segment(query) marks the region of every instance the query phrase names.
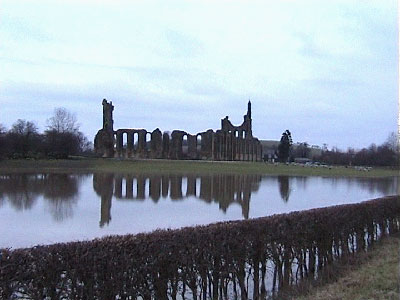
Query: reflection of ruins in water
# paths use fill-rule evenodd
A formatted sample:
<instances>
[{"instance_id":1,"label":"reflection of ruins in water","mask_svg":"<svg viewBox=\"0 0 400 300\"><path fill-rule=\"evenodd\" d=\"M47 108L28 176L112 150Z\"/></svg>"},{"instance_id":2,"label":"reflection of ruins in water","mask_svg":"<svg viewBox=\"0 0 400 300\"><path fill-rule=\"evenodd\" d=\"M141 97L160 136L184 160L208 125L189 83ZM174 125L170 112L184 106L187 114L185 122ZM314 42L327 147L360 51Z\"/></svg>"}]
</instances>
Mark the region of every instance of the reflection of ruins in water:
<instances>
[{"instance_id":1,"label":"reflection of ruins in water","mask_svg":"<svg viewBox=\"0 0 400 300\"><path fill-rule=\"evenodd\" d=\"M249 206L251 194L259 189L261 179L260 175L223 174L207 175L154 175L110 174L94 174L93 179L93 185L96 192L101 198L101 215L100 226L103 226L111 221L111 205L113 195L118 200L137 200L141 201L150 198L156 203L162 198L168 197L172 200L181 200L190 197L194 197L202 200L208 203L215 202L219 203L220 209L225 213L227 209L231 204L236 203L240 205L242 209L242 214L245 219L249 219Z\"/></svg>"},{"instance_id":2,"label":"reflection of ruins in water","mask_svg":"<svg viewBox=\"0 0 400 300\"><path fill-rule=\"evenodd\" d=\"M251 193L263 187L261 191L268 202L273 200L273 191L277 191L283 201L290 202L299 194L309 189L308 193L315 193L311 197L324 198L324 191L318 187L325 186L333 190L337 189L352 192L363 191L378 196L400 194L400 177L370 178L361 178L278 176L240 175L224 174L206 175L163 175L93 174L93 186L96 192L101 198L101 225L107 224L111 218L110 214L112 197L119 201L126 200L142 201L147 198L156 203L162 199L168 198L175 201L191 197L196 198L208 203L218 203L221 210L226 212L228 207L235 203L240 205L244 219L249 217L249 204ZM55 221L62 221L73 218L74 210L78 209L79 192L80 188L92 183L85 180L91 175L73 174L53 174L18 174L0 175L0 209L7 206L16 211L27 211L39 206L43 198L45 208ZM83 206L87 199L81 200ZM261 215L254 210L255 215Z\"/></svg>"}]
</instances>

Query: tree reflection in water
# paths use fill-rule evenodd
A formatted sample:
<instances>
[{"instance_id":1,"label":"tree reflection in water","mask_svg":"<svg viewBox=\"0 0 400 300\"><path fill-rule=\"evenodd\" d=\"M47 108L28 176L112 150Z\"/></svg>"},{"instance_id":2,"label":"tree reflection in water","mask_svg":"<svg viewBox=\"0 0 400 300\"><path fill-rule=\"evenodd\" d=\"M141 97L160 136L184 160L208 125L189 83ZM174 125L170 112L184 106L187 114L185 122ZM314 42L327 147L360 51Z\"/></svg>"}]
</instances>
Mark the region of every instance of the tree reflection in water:
<instances>
[{"instance_id":1,"label":"tree reflection in water","mask_svg":"<svg viewBox=\"0 0 400 300\"><path fill-rule=\"evenodd\" d=\"M47 179L46 186L43 193L44 194L44 198L48 200L49 208L51 213L53 217L56 221L62 221L73 216L73 208L76 204L78 200L79 184L77 176L66 174L51 174L47 175Z\"/></svg>"},{"instance_id":2,"label":"tree reflection in water","mask_svg":"<svg viewBox=\"0 0 400 300\"><path fill-rule=\"evenodd\" d=\"M73 208L76 204L78 199L79 183L79 178L84 175L58 174L14 174L12 175L4 175L0 176L1 201L3 202L7 200L17 211L28 210L32 208L41 195L47 202L49 206L49 210L55 221L61 221L73 215Z\"/></svg>"},{"instance_id":3,"label":"tree reflection in water","mask_svg":"<svg viewBox=\"0 0 400 300\"><path fill-rule=\"evenodd\" d=\"M235 203L240 205L242 210L242 214L245 219L249 219L249 205L252 192L258 191L261 180L261 175L222 174L204 175L155 175L109 174L104 174L96 173L93 177L93 188L101 199L101 207L100 228L111 221L111 209L113 196L118 200L142 201L149 198L156 203L162 198L169 198L173 201L185 200L189 197L194 197L208 203L214 202L219 204L219 207L225 214L229 206Z\"/></svg>"},{"instance_id":4,"label":"tree reflection in water","mask_svg":"<svg viewBox=\"0 0 400 300\"><path fill-rule=\"evenodd\" d=\"M290 194L289 181L289 177L287 176L278 176L279 190L281 197L284 202L288 202Z\"/></svg>"},{"instance_id":5,"label":"tree reflection in water","mask_svg":"<svg viewBox=\"0 0 400 300\"><path fill-rule=\"evenodd\" d=\"M0 187L2 194L3 199L8 199L8 201L12 207L19 211L28 210L33 207L33 206L44 187L44 185L41 176L22 174L24 175L4 175L0 177Z\"/></svg>"}]
</instances>

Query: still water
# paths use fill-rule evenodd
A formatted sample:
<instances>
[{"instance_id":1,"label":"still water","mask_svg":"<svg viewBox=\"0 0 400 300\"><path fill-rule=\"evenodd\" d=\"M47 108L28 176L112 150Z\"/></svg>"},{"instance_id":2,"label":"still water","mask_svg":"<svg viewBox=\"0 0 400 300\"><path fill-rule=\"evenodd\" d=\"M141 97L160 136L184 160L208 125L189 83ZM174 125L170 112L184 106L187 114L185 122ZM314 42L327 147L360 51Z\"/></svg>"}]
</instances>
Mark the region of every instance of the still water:
<instances>
[{"instance_id":1,"label":"still water","mask_svg":"<svg viewBox=\"0 0 400 300\"><path fill-rule=\"evenodd\" d=\"M90 239L107 235L146 232L161 228L176 228L228 220L235 220L259 217L288 212L348 203L354 203L382 196L399 194L400 186L400 177L380 178L291 177L285 176L237 175L178 175L92 174L14 174L0 176L0 247L15 248L69 241Z\"/></svg>"}]
</instances>

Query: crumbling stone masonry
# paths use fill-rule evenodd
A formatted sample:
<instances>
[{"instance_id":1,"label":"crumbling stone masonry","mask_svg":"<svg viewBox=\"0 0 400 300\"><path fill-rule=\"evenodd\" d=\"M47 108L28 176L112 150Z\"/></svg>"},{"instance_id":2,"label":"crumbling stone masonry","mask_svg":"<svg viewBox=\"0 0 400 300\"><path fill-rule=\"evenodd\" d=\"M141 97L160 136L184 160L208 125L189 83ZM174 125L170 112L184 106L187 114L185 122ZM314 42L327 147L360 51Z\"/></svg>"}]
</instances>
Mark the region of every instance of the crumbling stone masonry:
<instances>
[{"instance_id":1,"label":"crumbling stone masonry","mask_svg":"<svg viewBox=\"0 0 400 300\"><path fill-rule=\"evenodd\" d=\"M114 106L104 98L102 103L103 107L103 128L97 132L94 142L96 153L103 157L132 158L177 159L234 161L262 161L262 147L259 140L252 135L251 101L248 102L248 109L243 122L240 126L233 126L228 117L228 116L221 120L221 128L215 132L212 129L192 135L184 131L179 130L175 130L170 134L161 132L157 127L152 133L144 129L113 129L113 114Z\"/></svg>"}]
</instances>

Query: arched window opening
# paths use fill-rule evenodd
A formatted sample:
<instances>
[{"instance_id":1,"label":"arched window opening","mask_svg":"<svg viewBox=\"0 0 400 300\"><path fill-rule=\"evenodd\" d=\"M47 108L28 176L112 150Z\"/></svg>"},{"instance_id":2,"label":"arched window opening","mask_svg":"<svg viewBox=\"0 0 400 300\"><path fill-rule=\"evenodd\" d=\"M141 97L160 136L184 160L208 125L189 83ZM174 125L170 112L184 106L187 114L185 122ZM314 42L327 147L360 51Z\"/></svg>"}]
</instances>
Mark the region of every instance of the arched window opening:
<instances>
[{"instance_id":1,"label":"arched window opening","mask_svg":"<svg viewBox=\"0 0 400 300\"><path fill-rule=\"evenodd\" d=\"M202 143L202 137L201 135L197 135L197 142L196 147L197 151L201 151Z\"/></svg>"},{"instance_id":2,"label":"arched window opening","mask_svg":"<svg viewBox=\"0 0 400 300\"><path fill-rule=\"evenodd\" d=\"M188 139L187 135L184 135L182 139L182 152L183 154L187 154L188 152Z\"/></svg>"},{"instance_id":3,"label":"arched window opening","mask_svg":"<svg viewBox=\"0 0 400 300\"><path fill-rule=\"evenodd\" d=\"M122 142L123 140L122 145L125 150L127 148L128 140L128 133L124 132L122 134Z\"/></svg>"},{"instance_id":4,"label":"arched window opening","mask_svg":"<svg viewBox=\"0 0 400 300\"><path fill-rule=\"evenodd\" d=\"M133 149L136 151L138 148L138 133L136 132L134 133L133 134Z\"/></svg>"},{"instance_id":5,"label":"arched window opening","mask_svg":"<svg viewBox=\"0 0 400 300\"><path fill-rule=\"evenodd\" d=\"M152 133L148 132L146 134L146 147L147 149L151 149L151 134Z\"/></svg>"}]
</instances>

